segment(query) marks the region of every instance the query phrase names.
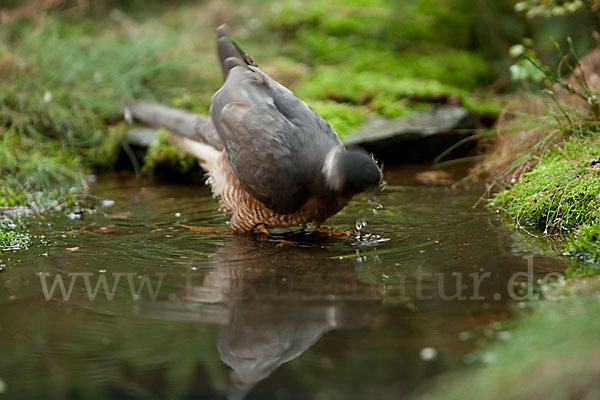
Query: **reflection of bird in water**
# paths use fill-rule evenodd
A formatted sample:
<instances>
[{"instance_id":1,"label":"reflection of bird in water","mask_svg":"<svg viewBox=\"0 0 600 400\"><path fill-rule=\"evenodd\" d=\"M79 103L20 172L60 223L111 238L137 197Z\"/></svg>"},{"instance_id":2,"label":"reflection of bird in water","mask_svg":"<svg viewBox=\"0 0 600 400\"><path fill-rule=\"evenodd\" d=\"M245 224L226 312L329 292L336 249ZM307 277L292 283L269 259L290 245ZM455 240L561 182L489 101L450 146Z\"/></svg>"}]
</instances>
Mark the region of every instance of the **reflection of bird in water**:
<instances>
[{"instance_id":1,"label":"reflection of bird in water","mask_svg":"<svg viewBox=\"0 0 600 400\"><path fill-rule=\"evenodd\" d=\"M231 227L236 231L252 231L256 226L265 232L266 226L282 227L312 223L319 225L343 208L354 195L378 184L381 179L380 170L372 158L362 151L346 150L330 125L290 91L269 77L230 39L225 26L217 28L217 48L225 82L213 97L209 118L157 104L138 102L127 105L125 113L149 125L164 127L174 133L172 139L187 152L197 157L208 172L213 195L221 197L221 208L232 212Z\"/></svg>"},{"instance_id":2,"label":"reflection of bird in water","mask_svg":"<svg viewBox=\"0 0 600 400\"><path fill-rule=\"evenodd\" d=\"M323 299L299 303L290 298L285 300L249 300L240 302L234 306L229 323L220 334L218 345L219 352L223 361L232 368L229 399L241 399L259 382L270 376L279 366L300 356L331 329L357 328L368 324L372 313L380 306L380 301L360 299L341 301L327 301Z\"/></svg>"},{"instance_id":3,"label":"reflection of bird in water","mask_svg":"<svg viewBox=\"0 0 600 400\"><path fill-rule=\"evenodd\" d=\"M358 282L353 262L336 258L332 251L321 248L301 249L294 247L275 248L267 243L256 242L251 238L235 235L228 238L228 242L217 250L217 257L222 259L209 270L204 269L203 275L193 279L194 287L182 288L183 302L148 302L141 311L147 316L171 319L225 323L217 344L222 361L232 368L229 399L242 399L257 383L271 375L279 366L298 357L330 330L356 328L367 325L381 304L381 287ZM324 266L322 260L331 260Z\"/></svg>"}]
</instances>

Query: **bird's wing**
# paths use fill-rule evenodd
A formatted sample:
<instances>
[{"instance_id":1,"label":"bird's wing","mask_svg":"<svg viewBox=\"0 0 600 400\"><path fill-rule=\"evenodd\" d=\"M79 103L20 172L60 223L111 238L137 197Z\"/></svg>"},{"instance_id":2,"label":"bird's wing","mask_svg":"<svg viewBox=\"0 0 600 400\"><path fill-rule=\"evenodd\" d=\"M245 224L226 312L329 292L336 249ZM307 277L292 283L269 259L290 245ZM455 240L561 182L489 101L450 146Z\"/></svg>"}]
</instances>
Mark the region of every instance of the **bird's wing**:
<instances>
[{"instance_id":1,"label":"bird's wing","mask_svg":"<svg viewBox=\"0 0 600 400\"><path fill-rule=\"evenodd\" d=\"M225 81L222 87L213 97L211 108L212 121L228 153L232 167L244 189L271 209L280 213L294 212L303 205L312 194L316 194L326 187L321 181L324 160L330 148L342 145L335 131L315 112L289 90L272 79L258 68L252 59L231 40L224 25L217 29L217 48Z\"/></svg>"},{"instance_id":2,"label":"bird's wing","mask_svg":"<svg viewBox=\"0 0 600 400\"><path fill-rule=\"evenodd\" d=\"M255 67L235 67L228 72L228 77L222 88L214 95L211 110L213 122L227 150L232 167L244 189L271 209L280 213L293 212L303 205L315 191L310 189L319 184L324 157L332 146L341 145L334 131L311 109L288 90L271 79Z\"/></svg>"},{"instance_id":3,"label":"bird's wing","mask_svg":"<svg viewBox=\"0 0 600 400\"><path fill-rule=\"evenodd\" d=\"M225 103L216 116L212 113L216 128L224 142L229 156L231 165L244 189L271 209L281 213L287 213L295 211L305 203L309 196L303 177L303 172L298 164L297 155L293 149L301 147L301 134L295 126L282 117L272 102L270 103L263 97L251 100L242 96L236 97ZM225 85L220 91L223 97L229 97L226 92L236 91L232 86ZM219 91L213 100L213 106L218 103ZM247 94L248 90L240 90Z\"/></svg>"}]
</instances>

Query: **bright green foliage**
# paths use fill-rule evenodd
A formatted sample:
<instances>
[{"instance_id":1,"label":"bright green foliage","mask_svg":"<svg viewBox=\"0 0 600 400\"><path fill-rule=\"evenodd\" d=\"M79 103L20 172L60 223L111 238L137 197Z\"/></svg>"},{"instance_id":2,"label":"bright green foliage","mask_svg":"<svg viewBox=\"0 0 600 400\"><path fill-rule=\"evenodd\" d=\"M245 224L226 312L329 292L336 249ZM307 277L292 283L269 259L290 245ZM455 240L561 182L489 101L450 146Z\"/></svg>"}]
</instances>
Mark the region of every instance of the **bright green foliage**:
<instances>
[{"instance_id":1,"label":"bright green foliage","mask_svg":"<svg viewBox=\"0 0 600 400\"><path fill-rule=\"evenodd\" d=\"M22 21L7 25L0 33L0 185L2 192L0 205L42 204L73 191L81 191L83 178L89 167L110 168L117 160L121 143L129 127L122 122L122 106L125 99L160 97L162 101L184 102L181 88L201 85L204 79L203 73L190 73L191 66L195 66L192 53L183 51L187 42L179 44L180 37L173 26L152 24L126 26L118 21L66 20L56 14L34 23ZM196 106L206 110L210 98L195 102Z\"/></svg>"},{"instance_id":2,"label":"bright green foliage","mask_svg":"<svg viewBox=\"0 0 600 400\"><path fill-rule=\"evenodd\" d=\"M164 33L122 36L124 32L107 33L95 32L100 28L86 23L70 25L55 17L36 26L16 27L12 33L21 37L13 41L7 32L0 38L4 47L1 56L0 117L4 124L24 136L37 140L51 139L61 141L64 145L83 152L104 142L109 119L121 114L123 101L128 98L150 96L154 91L163 90L186 81L185 61L169 57L167 51L176 39Z\"/></svg>"},{"instance_id":3,"label":"bright green foliage","mask_svg":"<svg viewBox=\"0 0 600 400\"><path fill-rule=\"evenodd\" d=\"M392 6L387 1L338 1L286 2L271 20L274 29L280 32L294 47L287 50L289 56L315 68L310 77L297 91L302 98L326 99L367 106L370 110L387 117L403 116L410 109L413 101L431 101L437 101L456 95L468 107L482 101L467 101L467 90L490 83L494 75L491 64L475 51L465 50L468 45L464 40L472 35L478 20L464 2L403 2ZM465 14L457 12L464 7Z\"/></svg>"}]
</instances>

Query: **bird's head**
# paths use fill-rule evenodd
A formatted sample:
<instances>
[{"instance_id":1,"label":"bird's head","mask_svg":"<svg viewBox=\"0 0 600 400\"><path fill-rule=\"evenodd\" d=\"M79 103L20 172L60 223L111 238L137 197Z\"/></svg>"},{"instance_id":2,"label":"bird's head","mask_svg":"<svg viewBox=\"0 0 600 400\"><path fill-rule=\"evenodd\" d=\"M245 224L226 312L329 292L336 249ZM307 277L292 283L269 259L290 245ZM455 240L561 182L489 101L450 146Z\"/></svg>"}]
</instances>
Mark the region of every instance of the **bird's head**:
<instances>
[{"instance_id":1,"label":"bird's head","mask_svg":"<svg viewBox=\"0 0 600 400\"><path fill-rule=\"evenodd\" d=\"M379 184L382 178L381 172L377 164L370 155L363 151L358 149L346 150L342 148L330 150L325 161L323 169L325 176L327 186L332 190L341 192L348 195L352 195L360 193Z\"/></svg>"}]
</instances>

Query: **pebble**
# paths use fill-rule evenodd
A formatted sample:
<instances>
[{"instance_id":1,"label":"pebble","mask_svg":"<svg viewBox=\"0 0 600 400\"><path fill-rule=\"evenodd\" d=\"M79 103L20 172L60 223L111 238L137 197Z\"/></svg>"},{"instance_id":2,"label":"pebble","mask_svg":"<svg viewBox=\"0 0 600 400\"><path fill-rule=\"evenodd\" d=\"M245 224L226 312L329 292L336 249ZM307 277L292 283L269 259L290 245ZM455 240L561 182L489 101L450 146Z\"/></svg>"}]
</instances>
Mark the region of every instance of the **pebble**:
<instances>
[{"instance_id":1,"label":"pebble","mask_svg":"<svg viewBox=\"0 0 600 400\"><path fill-rule=\"evenodd\" d=\"M104 199L101 204L103 208L104 207L111 207L116 203L112 200Z\"/></svg>"}]
</instances>

